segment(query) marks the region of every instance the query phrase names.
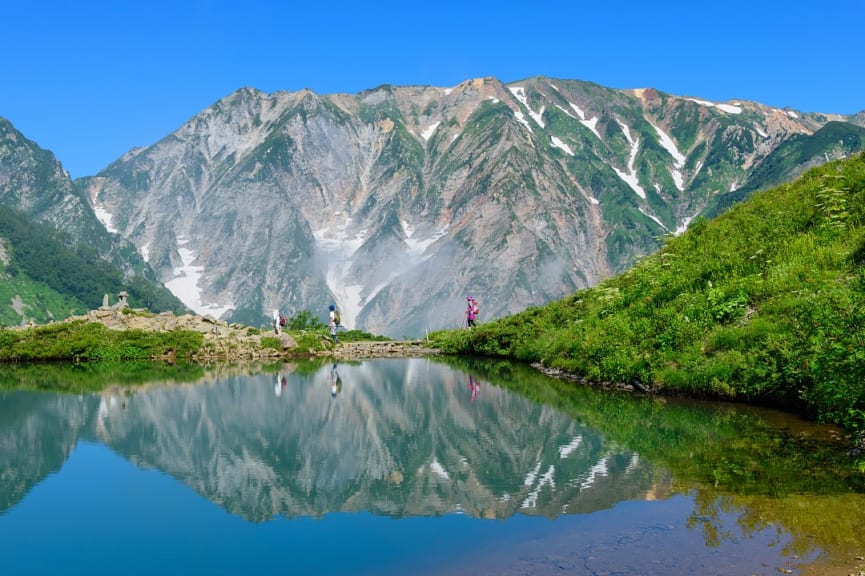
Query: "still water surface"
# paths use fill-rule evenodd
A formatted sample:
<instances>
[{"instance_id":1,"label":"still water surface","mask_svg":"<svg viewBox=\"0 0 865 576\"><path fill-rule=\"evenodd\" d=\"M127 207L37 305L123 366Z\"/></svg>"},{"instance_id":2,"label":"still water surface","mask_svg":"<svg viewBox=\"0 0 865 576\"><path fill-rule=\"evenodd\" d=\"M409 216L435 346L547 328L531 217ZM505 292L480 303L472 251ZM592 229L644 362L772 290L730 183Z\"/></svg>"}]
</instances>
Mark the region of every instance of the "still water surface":
<instances>
[{"instance_id":1,"label":"still water surface","mask_svg":"<svg viewBox=\"0 0 865 576\"><path fill-rule=\"evenodd\" d=\"M796 574L803 565L861 552L864 510L861 479L849 474L835 448L823 441L826 430L775 413L722 405L688 404L568 387L518 366L459 361L451 365L428 359L391 359L337 364L286 364L261 370L227 369L203 371L195 382L178 383L163 379L133 388L110 386L99 392L75 394L13 389L0 392L0 574L445 574Z\"/></svg>"}]
</instances>

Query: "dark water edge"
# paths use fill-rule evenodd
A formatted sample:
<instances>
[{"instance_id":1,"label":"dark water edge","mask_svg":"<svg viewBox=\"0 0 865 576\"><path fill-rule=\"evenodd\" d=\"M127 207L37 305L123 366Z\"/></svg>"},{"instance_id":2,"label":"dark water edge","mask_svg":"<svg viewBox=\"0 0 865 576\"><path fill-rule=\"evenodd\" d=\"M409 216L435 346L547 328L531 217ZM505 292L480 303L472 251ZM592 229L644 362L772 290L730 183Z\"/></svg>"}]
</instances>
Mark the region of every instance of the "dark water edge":
<instances>
[{"instance_id":1,"label":"dark water edge","mask_svg":"<svg viewBox=\"0 0 865 576\"><path fill-rule=\"evenodd\" d=\"M385 360L339 364L340 386L332 395L333 366L320 363L246 367L218 366L173 372L116 369L110 373L53 372L19 379L29 390L78 388L77 393L30 392L6 385L0 401L0 554L21 561L11 573L51 573L51 558L83 563L95 540L104 540L105 574L121 565L127 573L165 572L173 553L179 565L220 574L251 565L259 573L374 574L812 574L857 573L865 533L862 474L853 470L835 431L783 413L741 406L631 396L564 385L515 364L468 361Z\"/></svg>"}]
</instances>

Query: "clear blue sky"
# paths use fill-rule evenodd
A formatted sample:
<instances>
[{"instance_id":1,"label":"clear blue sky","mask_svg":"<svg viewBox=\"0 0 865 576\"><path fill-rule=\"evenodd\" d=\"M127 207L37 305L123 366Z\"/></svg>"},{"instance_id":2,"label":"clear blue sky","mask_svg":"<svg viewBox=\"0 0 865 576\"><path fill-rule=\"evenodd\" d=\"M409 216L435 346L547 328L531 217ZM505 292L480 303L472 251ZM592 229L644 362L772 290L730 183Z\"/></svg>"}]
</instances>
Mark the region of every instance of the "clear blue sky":
<instances>
[{"instance_id":1,"label":"clear blue sky","mask_svg":"<svg viewBox=\"0 0 865 576\"><path fill-rule=\"evenodd\" d=\"M410 1L322 1L122 0L3 0L0 11L0 114L33 141L54 153L74 178L94 174L133 147L151 145L210 104L245 85L268 92L309 88L318 93L354 93L383 84L451 86L470 78L492 75L507 83L535 75L592 81L613 88L653 87L665 92L717 101L744 99L802 111L852 114L865 108L865 0L778 1L750 0L737 2L585 0L498 2L464 0Z\"/></svg>"}]
</instances>

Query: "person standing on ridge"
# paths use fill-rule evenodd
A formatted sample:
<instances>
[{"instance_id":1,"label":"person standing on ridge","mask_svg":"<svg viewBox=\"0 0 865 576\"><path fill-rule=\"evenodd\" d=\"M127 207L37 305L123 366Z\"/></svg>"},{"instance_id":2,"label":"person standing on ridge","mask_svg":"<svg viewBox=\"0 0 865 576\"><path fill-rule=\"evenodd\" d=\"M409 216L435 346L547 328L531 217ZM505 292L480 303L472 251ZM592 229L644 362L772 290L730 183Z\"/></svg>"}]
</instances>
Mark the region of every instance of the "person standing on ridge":
<instances>
[{"instance_id":1,"label":"person standing on ridge","mask_svg":"<svg viewBox=\"0 0 865 576\"><path fill-rule=\"evenodd\" d=\"M337 330L340 325L340 315L334 304L329 305L329 324L332 340L334 344L338 343Z\"/></svg>"},{"instance_id":2,"label":"person standing on ridge","mask_svg":"<svg viewBox=\"0 0 865 576\"><path fill-rule=\"evenodd\" d=\"M476 315L474 302L471 296L467 296L467 308L465 313L466 317L466 326L469 328L473 328L475 325Z\"/></svg>"},{"instance_id":3,"label":"person standing on ridge","mask_svg":"<svg viewBox=\"0 0 865 576\"><path fill-rule=\"evenodd\" d=\"M278 335L280 334L280 314L278 309L274 309L272 315L273 324L275 333Z\"/></svg>"}]
</instances>

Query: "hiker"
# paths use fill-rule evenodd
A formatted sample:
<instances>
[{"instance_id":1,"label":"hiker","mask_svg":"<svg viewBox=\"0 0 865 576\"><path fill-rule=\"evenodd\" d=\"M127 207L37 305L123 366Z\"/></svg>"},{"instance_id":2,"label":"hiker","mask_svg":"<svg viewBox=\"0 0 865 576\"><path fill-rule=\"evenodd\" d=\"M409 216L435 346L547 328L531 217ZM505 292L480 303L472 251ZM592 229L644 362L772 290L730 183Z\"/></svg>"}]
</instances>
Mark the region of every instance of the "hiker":
<instances>
[{"instance_id":1,"label":"hiker","mask_svg":"<svg viewBox=\"0 0 865 576\"><path fill-rule=\"evenodd\" d=\"M329 305L329 324L332 340L335 345L338 341L337 330L340 325L340 315L334 304Z\"/></svg>"},{"instance_id":2,"label":"hiker","mask_svg":"<svg viewBox=\"0 0 865 576\"><path fill-rule=\"evenodd\" d=\"M278 335L280 334L280 314L278 309L274 309L272 315L273 324L275 333Z\"/></svg>"},{"instance_id":3,"label":"hiker","mask_svg":"<svg viewBox=\"0 0 865 576\"><path fill-rule=\"evenodd\" d=\"M466 327L471 328L475 326L476 316L475 310L476 310L475 304L472 297L468 295L467 300L467 308L465 313L466 317Z\"/></svg>"}]
</instances>

